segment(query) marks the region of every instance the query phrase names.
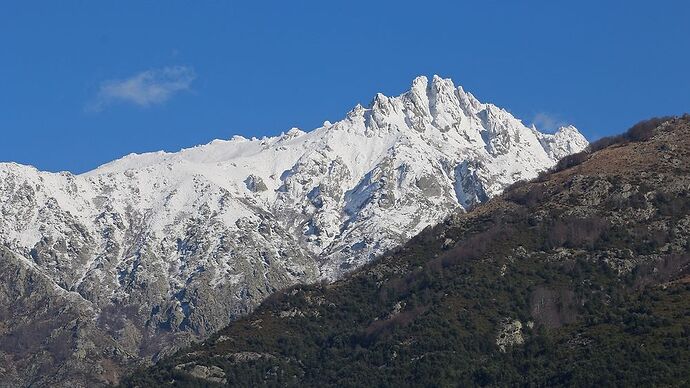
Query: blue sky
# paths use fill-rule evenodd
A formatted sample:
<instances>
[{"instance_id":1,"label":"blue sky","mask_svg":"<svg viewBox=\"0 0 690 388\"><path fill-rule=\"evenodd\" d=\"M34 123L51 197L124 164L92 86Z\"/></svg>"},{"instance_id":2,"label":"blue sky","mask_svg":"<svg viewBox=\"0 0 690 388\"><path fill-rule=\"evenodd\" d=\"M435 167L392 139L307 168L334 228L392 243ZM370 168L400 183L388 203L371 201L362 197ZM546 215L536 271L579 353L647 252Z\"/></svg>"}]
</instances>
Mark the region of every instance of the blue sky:
<instances>
[{"instance_id":1,"label":"blue sky","mask_svg":"<svg viewBox=\"0 0 690 388\"><path fill-rule=\"evenodd\" d=\"M0 161L14 161L53 171L83 172L128 153L163 149L170 151L238 134L249 136L275 135L294 126L309 130L326 120L337 121L358 102L367 104L376 92L394 96L406 90L415 76L436 74L449 77L484 101L504 107L527 123L535 121L549 127L559 123L573 123L590 139L621 131L637 121L652 116L690 111L690 2L682 1L424 1L349 1L345 2L253 1L34 1L0 2Z\"/></svg>"}]
</instances>

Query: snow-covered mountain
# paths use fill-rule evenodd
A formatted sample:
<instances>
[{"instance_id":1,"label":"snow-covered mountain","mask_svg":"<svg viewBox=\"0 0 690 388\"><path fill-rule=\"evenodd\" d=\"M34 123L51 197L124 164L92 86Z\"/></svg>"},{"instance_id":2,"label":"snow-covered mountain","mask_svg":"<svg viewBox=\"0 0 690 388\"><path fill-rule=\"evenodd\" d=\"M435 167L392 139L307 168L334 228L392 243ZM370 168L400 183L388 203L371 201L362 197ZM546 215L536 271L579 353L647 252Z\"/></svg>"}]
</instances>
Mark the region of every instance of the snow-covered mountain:
<instances>
[{"instance_id":1,"label":"snow-covered mountain","mask_svg":"<svg viewBox=\"0 0 690 388\"><path fill-rule=\"evenodd\" d=\"M259 139L231 138L171 153L161 152L127 156L80 175L41 172L32 167L13 164L0 164L0 243L5 251L3 265L38 276L54 296L75 300L84 307L84 315L93 317L92 330L100 330L114 340L118 352L136 357L147 356L190 339L203 337L250 309L275 290L297 283L336 278L454 213L493 196L517 180L533 178L565 155L582 150L588 143L575 127L564 127L554 134L544 134L528 127L501 108L481 102L448 79L434 76L430 83L426 77L416 77L409 91L395 98L377 94L368 107L357 105L343 120L306 132L294 128L279 136ZM3 282L13 278L5 272Z\"/></svg>"}]
</instances>

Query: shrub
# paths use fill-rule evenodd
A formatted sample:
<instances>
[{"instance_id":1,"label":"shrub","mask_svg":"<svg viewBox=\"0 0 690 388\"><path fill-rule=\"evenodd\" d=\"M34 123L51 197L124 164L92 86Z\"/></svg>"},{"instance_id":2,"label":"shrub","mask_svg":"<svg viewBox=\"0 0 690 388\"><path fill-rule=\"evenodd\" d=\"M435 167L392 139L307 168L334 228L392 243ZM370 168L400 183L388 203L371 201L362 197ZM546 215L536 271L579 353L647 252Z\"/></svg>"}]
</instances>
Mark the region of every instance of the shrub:
<instances>
[{"instance_id":1,"label":"shrub","mask_svg":"<svg viewBox=\"0 0 690 388\"><path fill-rule=\"evenodd\" d=\"M534 184L527 189L523 189L519 190L515 189L509 192L505 193L505 197L509 200L517 204L531 208L539 204L548 197L548 190L546 185L542 184Z\"/></svg>"},{"instance_id":2,"label":"shrub","mask_svg":"<svg viewBox=\"0 0 690 388\"><path fill-rule=\"evenodd\" d=\"M650 139L654 134L654 130L662 124L674 118L672 117L667 116L663 117L656 117L648 120L642 121L636 124L632 127L623 135L628 141L635 142L645 141Z\"/></svg>"},{"instance_id":3,"label":"shrub","mask_svg":"<svg viewBox=\"0 0 690 388\"><path fill-rule=\"evenodd\" d=\"M581 152L565 156L564 158L560 159L554 168L552 168L551 172L558 172L578 165L582 163L588 159L590 155L590 152L586 150Z\"/></svg>"},{"instance_id":4,"label":"shrub","mask_svg":"<svg viewBox=\"0 0 690 388\"><path fill-rule=\"evenodd\" d=\"M606 220L597 216L590 216L585 218L573 217L566 217L553 220L546 228L544 232L545 237L544 248L548 249L552 249L560 247L593 249L602 237L606 236L610 226Z\"/></svg>"}]
</instances>

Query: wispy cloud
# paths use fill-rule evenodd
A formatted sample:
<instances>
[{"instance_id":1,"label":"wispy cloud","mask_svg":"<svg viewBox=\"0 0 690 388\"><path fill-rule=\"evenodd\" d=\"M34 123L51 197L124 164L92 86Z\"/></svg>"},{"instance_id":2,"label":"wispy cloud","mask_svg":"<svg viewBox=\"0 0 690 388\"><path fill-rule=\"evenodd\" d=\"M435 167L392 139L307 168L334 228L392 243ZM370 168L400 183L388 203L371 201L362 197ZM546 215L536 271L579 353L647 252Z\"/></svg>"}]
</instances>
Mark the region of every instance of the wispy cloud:
<instances>
[{"instance_id":1,"label":"wispy cloud","mask_svg":"<svg viewBox=\"0 0 690 388\"><path fill-rule=\"evenodd\" d=\"M551 132L555 131L561 127L569 124L559 116L554 114L543 112L538 112L534 117L531 123L539 129L539 130Z\"/></svg>"},{"instance_id":2,"label":"wispy cloud","mask_svg":"<svg viewBox=\"0 0 690 388\"><path fill-rule=\"evenodd\" d=\"M98 112L115 103L128 103L143 107L147 107L164 103L178 92L189 90L196 76L192 68L184 66L174 66L144 71L125 79L111 80L104 81L100 86L98 92L93 101L89 102L85 107L87 111Z\"/></svg>"}]
</instances>

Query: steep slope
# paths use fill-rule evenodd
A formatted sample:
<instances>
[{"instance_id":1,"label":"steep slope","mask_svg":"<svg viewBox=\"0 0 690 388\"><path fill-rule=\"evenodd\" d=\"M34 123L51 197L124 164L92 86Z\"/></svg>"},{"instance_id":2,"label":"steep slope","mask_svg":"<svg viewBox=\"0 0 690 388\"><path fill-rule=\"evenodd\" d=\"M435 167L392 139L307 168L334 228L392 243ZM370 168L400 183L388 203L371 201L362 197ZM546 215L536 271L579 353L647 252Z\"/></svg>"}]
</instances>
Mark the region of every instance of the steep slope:
<instances>
[{"instance_id":1,"label":"steep slope","mask_svg":"<svg viewBox=\"0 0 690 388\"><path fill-rule=\"evenodd\" d=\"M331 285L299 285L271 297L247 317L233 323L203 343L190 347L125 381L127 386L264 385L299 386L434 386L438 385L547 386L673 386L686 384L690 377L690 225L690 116L663 121L655 120L633 127L626 135L593 144L592 151L564 159L553 172L528 183L519 183L468 213L454 215L438 226L426 229L407 244Z\"/></svg>"},{"instance_id":2,"label":"steep slope","mask_svg":"<svg viewBox=\"0 0 690 388\"><path fill-rule=\"evenodd\" d=\"M551 136L526 127L505 110L481 102L450 81L436 76L429 82L424 76L415 79L409 91L393 99L378 93L369 107L357 106L341 121L306 132L295 129L273 138L220 140L174 153L162 152L127 156L82 175L48 173L16 164L0 164L0 242L8 254L2 256L3 265L29 272L28 279L39 278L46 284L36 291L48 300L63 294L80 301L72 303L90 335L97 332L112 341L122 359L148 358L206 336L249 311L274 291L295 284L338 278L451 214L490 198L515 181L532 178L565 155L582 150L588 143L574 127L566 127ZM17 371L20 386L62 367L39 340L33 349L46 357L31 362L42 366L39 372ZM97 362L88 375L106 379L106 368L98 357L86 357L82 362ZM8 370L27 364L26 358L6 349ZM73 358L99 346L87 339L72 346ZM24 332L12 331L18 322L8 319L3 337L20 337L31 331L29 321ZM13 291L8 291L3 307L11 318L17 314ZM5 272L2 280L11 285L15 275ZM64 335L66 327L55 328L51 335ZM31 287L24 279L17 287Z\"/></svg>"}]
</instances>

